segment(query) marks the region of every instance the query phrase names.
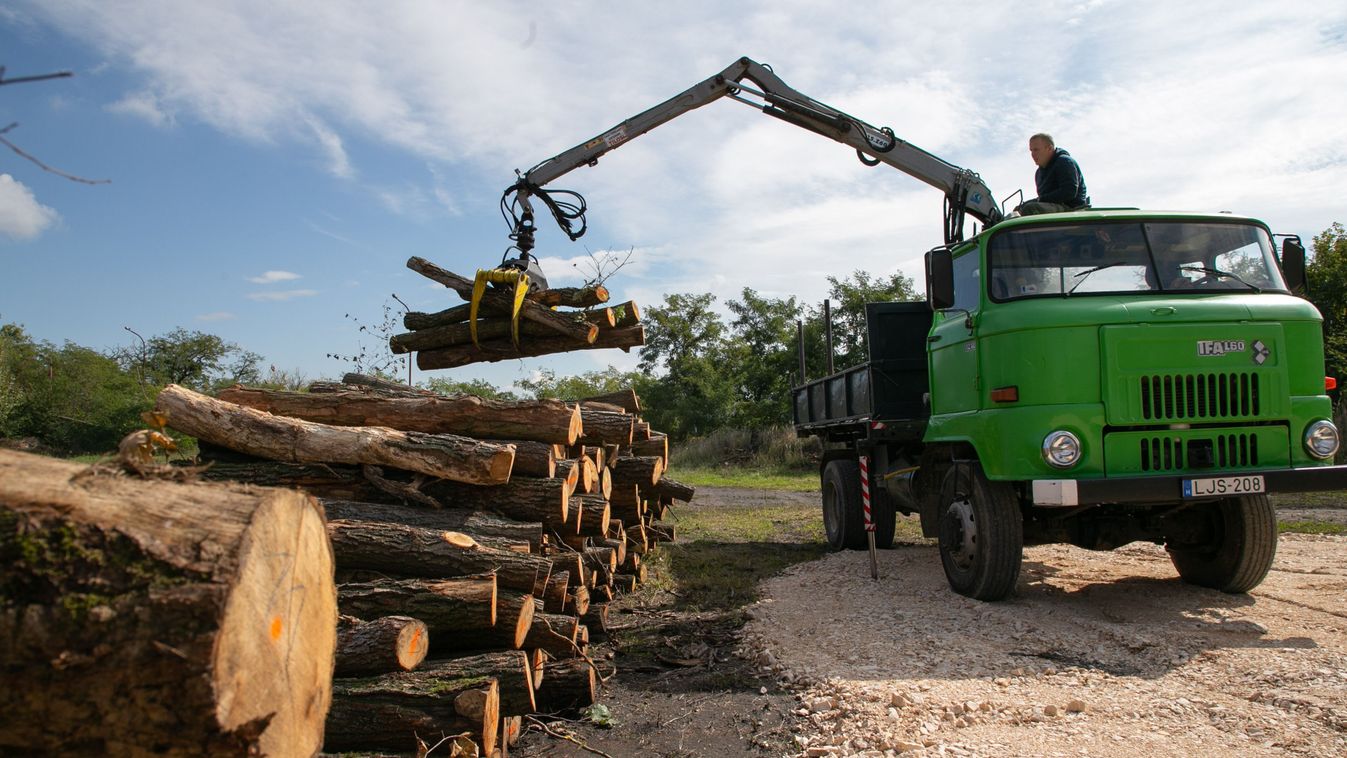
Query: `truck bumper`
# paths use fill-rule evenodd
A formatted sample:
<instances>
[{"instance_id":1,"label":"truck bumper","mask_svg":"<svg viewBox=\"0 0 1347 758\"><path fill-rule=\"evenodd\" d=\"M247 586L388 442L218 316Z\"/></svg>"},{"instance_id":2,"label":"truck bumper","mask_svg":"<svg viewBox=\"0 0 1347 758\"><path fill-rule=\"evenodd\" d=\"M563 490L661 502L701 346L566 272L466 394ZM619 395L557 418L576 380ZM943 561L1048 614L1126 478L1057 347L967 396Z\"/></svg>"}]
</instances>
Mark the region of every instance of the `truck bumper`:
<instances>
[{"instance_id":1,"label":"truck bumper","mask_svg":"<svg viewBox=\"0 0 1347 758\"><path fill-rule=\"evenodd\" d=\"M1264 485L1263 492L1267 494L1347 489L1347 465L1216 474L1212 473L1186 476L1141 477L1080 480L1060 479L1031 481L1031 491L1034 506L1049 507L1069 507L1100 504L1131 504L1168 503L1205 498L1184 498L1184 480L1205 479L1219 476L1238 477L1262 476Z\"/></svg>"}]
</instances>

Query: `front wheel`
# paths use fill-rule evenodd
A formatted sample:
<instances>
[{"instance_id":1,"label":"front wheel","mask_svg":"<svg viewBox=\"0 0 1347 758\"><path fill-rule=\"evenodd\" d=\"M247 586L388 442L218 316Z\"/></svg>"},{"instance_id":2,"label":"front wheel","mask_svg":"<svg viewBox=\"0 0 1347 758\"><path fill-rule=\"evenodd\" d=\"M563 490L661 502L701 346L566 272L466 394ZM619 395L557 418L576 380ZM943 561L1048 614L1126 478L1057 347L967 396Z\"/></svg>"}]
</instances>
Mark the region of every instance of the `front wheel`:
<instances>
[{"instance_id":1,"label":"front wheel","mask_svg":"<svg viewBox=\"0 0 1347 758\"><path fill-rule=\"evenodd\" d=\"M1181 578L1188 583L1232 593L1246 592L1261 584L1274 561L1278 536L1275 511L1266 495L1248 495L1192 506L1202 509L1204 539L1194 543L1168 542L1166 548Z\"/></svg>"},{"instance_id":2,"label":"front wheel","mask_svg":"<svg viewBox=\"0 0 1347 758\"><path fill-rule=\"evenodd\" d=\"M1022 558L1023 538L1022 517L1012 489L1007 483L988 481L979 463L955 464L947 473L940 491L938 517L938 540L942 564L951 588L959 594L985 601L1002 600L1012 592L1017 581Z\"/></svg>"}]
</instances>

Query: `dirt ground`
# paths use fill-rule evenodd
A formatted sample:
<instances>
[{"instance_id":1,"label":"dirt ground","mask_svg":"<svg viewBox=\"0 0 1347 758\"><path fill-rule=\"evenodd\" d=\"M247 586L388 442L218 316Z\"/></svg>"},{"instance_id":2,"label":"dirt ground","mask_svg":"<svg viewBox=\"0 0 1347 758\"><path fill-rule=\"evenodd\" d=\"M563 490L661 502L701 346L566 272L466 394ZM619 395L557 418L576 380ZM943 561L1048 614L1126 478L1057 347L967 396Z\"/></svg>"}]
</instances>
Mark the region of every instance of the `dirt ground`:
<instances>
[{"instance_id":1,"label":"dirt ground","mask_svg":"<svg viewBox=\"0 0 1347 758\"><path fill-rule=\"evenodd\" d=\"M905 544L879 554L881 578L873 582L865 552L837 553L791 566L762 583L757 601L713 610L688 611L670 592L641 593L614 607L612 635L599 654L618 669L601 696L614 725L555 722L586 746L610 756L822 756L826 755L999 756L1138 756L1154 754L1347 755L1347 537L1283 534L1272 573L1250 595L1229 595L1181 584L1162 548L1142 543L1099 554L1063 545L1027 548L1017 593L1005 603L985 604L951 594L931 544ZM816 508L816 494L702 488L693 507L724 508L779 501ZM533 732L512 753L526 756L593 756L579 745ZM1347 522L1347 510L1319 507L1283 511L1282 519Z\"/></svg>"}]
</instances>

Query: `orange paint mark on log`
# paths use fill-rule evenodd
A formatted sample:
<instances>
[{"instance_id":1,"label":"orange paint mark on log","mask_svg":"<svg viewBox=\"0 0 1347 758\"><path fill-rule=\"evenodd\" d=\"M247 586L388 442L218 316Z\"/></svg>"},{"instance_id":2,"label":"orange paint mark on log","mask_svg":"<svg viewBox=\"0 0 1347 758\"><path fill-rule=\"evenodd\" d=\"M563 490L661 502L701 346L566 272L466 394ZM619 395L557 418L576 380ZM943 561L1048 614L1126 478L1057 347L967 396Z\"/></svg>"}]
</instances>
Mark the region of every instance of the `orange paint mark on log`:
<instances>
[{"instance_id":1,"label":"orange paint mark on log","mask_svg":"<svg viewBox=\"0 0 1347 758\"><path fill-rule=\"evenodd\" d=\"M410 646L410 651L414 654L419 652L422 634L420 629L418 628L414 631Z\"/></svg>"},{"instance_id":2,"label":"orange paint mark on log","mask_svg":"<svg viewBox=\"0 0 1347 758\"><path fill-rule=\"evenodd\" d=\"M283 629L283 622L281 616L277 615L272 620L270 626L270 635L273 642L278 641L281 636Z\"/></svg>"}]
</instances>

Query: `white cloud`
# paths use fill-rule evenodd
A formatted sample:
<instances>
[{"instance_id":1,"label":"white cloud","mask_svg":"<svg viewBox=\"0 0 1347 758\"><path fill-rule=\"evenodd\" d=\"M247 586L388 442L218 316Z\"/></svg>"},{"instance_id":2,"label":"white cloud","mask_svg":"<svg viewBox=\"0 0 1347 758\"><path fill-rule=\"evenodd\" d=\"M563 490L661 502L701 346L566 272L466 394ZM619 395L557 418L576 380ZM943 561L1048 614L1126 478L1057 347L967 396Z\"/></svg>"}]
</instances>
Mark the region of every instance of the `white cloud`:
<instances>
[{"instance_id":1,"label":"white cloud","mask_svg":"<svg viewBox=\"0 0 1347 758\"><path fill-rule=\"evenodd\" d=\"M155 94L147 91L141 91L128 94L118 101L109 104L104 108L109 112L136 117L156 127L163 128L170 128L176 124L176 119L172 112L166 109Z\"/></svg>"},{"instance_id":2,"label":"white cloud","mask_svg":"<svg viewBox=\"0 0 1347 758\"><path fill-rule=\"evenodd\" d=\"M260 302L278 302L285 301L297 298L314 296L318 294L317 290L307 289L294 290L250 293L245 296L247 299Z\"/></svg>"},{"instance_id":3,"label":"white cloud","mask_svg":"<svg viewBox=\"0 0 1347 758\"><path fill-rule=\"evenodd\" d=\"M278 282L295 280L301 278L301 275L292 272L280 270L269 270L258 276L248 278L248 281L257 284L270 284Z\"/></svg>"},{"instance_id":4,"label":"white cloud","mask_svg":"<svg viewBox=\"0 0 1347 758\"><path fill-rule=\"evenodd\" d=\"M16 240L26 240L35 238L59 219L59 214L53 209L38 202L29 188L8 174L0 174L0 234Z\"/></svg>"},{"instance_id":5,"label":"white cloud","mask_svg":"<svg viewBox=\"0 0 1347 758\"><path fill-rule=\"evenodd\" d=\"M232 320L237 317L234 313L226 311L217 311L198 315L194 318L199 321L208 322L212 322Z\"/></svg>"}]
</instances>

